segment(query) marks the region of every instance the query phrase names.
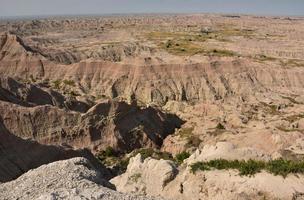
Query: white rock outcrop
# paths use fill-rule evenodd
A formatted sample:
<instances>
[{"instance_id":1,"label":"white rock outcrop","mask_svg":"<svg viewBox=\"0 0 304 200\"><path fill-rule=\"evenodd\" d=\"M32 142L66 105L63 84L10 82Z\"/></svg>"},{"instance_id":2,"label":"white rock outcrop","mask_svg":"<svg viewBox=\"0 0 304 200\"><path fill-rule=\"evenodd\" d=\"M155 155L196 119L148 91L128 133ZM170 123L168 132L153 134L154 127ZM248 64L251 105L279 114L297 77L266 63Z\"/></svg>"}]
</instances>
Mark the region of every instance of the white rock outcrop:
<instances>
[{"instance_id":1,"label":"white rock outcrop","mask_svg":"<svg viewBox=\"0 0 304 200\"><path fill-rule=\"evenodd\" d=\"M263 199L267 199L300 200L304 199L304 176L299 174L295 175L291 174L284 178L281 176L276 176L263 171L253 176L240 176L238 171L232 170L223 170L197 171L195 174L190 171L189 166L182 166L176 175L177 170L170 161L158 160L147 158L144 162L138 154L130 163L127 172L109 181L114 184L118 191L127 193L144 194L155 196L160 196L169 200L220 200L224 199L228 200Z\"/></svg>"},{"instance_id":2,"label":"white rock outcrop","mask_svg":"<svg viewBox=\"0 0 304 200\"><path fill-rule=\"evenodd\" d=\"M140 154L136 154L138 155L132 158L131 157L126 173L120 176L113 178L110 182L114 184L117 190L133 192L140 194L146 194L156 196L158 196L165 187L167 183L173 180L177 174L177 170L173 162L165 160L157 160L150 158L143 160Z\"/></svg>"},{"instance_id":3,"label":"white rock outcrop","mask_svg":"<svg viewBox=\"0 0 304 200\"><path fill-rule=\"evenodd\" d=\"M141 197L124 194L114 191L103 186L104 185L108 185L108 182L102 178L100 174L96 171L87 159L78 157L69 160L59 161L46 165L44 165L36 169L30 171L24 174L17 179L13 181L1 184L0 185L0 200L11 200L15 199L30 200L36 199L43 200L72 199L90 199L113 200L135 200L154 199L156 198Z\"/></svg>"}]
</instances>

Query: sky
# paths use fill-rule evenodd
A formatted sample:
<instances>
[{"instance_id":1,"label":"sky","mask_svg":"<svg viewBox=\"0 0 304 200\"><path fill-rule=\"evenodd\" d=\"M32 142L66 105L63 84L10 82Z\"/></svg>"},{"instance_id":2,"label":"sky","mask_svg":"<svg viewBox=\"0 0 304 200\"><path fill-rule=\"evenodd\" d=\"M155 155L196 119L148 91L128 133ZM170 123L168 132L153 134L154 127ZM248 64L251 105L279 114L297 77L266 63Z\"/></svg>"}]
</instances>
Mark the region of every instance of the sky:
<instances>
[{"instance_id":1,"label":"sky","mask_svg":"<svg viewBox=\"0 0 304 200\"><path fill-rule=\"evenodd\" d=\"M243 14L266 15L304 16L304 0L0 0L0 17L15 16L32 16L55 15L85 15L92 14L94 15L128 13L212 13Z\"/></svg>"}]
</instances>

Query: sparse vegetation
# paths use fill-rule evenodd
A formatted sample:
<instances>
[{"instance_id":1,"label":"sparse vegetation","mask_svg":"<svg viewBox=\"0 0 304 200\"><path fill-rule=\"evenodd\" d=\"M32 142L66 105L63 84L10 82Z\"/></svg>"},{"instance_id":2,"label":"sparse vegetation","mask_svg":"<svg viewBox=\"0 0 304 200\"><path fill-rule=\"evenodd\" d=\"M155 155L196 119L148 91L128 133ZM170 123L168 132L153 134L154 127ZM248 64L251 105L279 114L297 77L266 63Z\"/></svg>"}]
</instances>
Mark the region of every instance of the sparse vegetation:
<instances>
[{"instance_id":1,"label":"sparse vegetation","mask_svg":"<svg viewBox=\"0 0 304 200\"><path fill-rule=\"evenodd\" d=\"M120 153L116 151L111 147L107 147L105 150L101 151L97 154L96 155L97 158L104 166L113 168L118 174L124 173L126 170L129 163L129 159L131 158L118 154Z\"/></svg>"},{"instance_id":2,"label":"sparse vegetation","mask_svg":"<svg viewBox=\"0 0 304 200\"><path fill-rule=\"evenodd\" d=\"M216 129L225 130L225 127L220 123L218 123L216 127Z\"/></svg>"},{"instance_id":3,"label":"sparse vegetation","mask_svg":"<svg viewBox=\"0 0 304 200\"><path fill-rule=\"evenodd\" d=\"M223 170L233 169L238 170L240 175L251 176L264 170L275 175L280 175L284 177L291 173L304 173L304 161L299 161L285 160L281 159L269 161L270 162L251 160L246 161L242 160L243 161L236 160L230 161L222 159L216 159L218 160L213 160L206 162L198 162L191 165L191 172L194 173L199 170L202 171L206 171L214 169Z\"/></svg>"},{"instance_id":4,"label":"sparse vegetation","mask_svg":"<svg viewBox=\"0 0 304 200\"><path fill-rule=\"evenodd\" d=\"M53 87L56 89L60 89L60 86L62 81L59 79L56 80L51 83L53 83Z\"/></svg>"},{"instance_id":5,"label":"sparse vegetation","mask_svg":"<svg viewBox=\"0 0 304 200\"><path fill-rule=\"evenodd\" d=\"M171 40L166 41L168 42L162 43L158 46L163 49L172 54L177 55L193 55L198 54L203 52L204 50L200 45L192 43L191 41L182 39L183 40L178 40L175 42L174 42Z\"/></svg>"},{"instance_id":6,"label":"sparse vegetation","mask_svg":"<svg viewBox=\"0 0 304 200\"><path fill-rule=\"evenodd\" d=\"M160 160L160 159L169 160L175 161L170 153L164 152L159 151L152 148L144 148L135 150L130 154L124 154L124 155L116 151L111 147L108 147L104 150L99 152L96 156L101 163L106 166L111 168L116 171L116 173L120 174L125 172L129 163L130 158L136 156L137 154L141 154L142 158L145 159L149 157Z\"/></svg>"},{"instance_id":7,"label":"sparse vegetation","mask_svg":"<svg viewBox=\"0 0 304 200\"><path fill-rule=\"evenodd\" d=\"M218 49L208 49L204 48L203 42L209 39L215 39L219 40L224 41L222 37L218 37L218 35L213 33L207 34L200 34L191 32L189 33L184 33L180 32L176 33L170 32L151 32L146 35L148 39L153 41L158 44L159 48L163 49L168 52L175 55L185 55L183 56L189 55L202 54L208 56L223 56L228 57L237 55L236 53L228 50Z\"/></svg>"},{"instance_id":8,"label":"sparse vegetation","mask_svg":"<svg viewBox=\"0 0 304 200\"><path fill-rule=\"evenodd\" d=\"M109 157L115 157L119 154L111 147L107 147L105 150L101 151L97 154L98 159L103 160L104 160Z\"/></svg>"},{"instance_id":9,"label":"sparse vegetation","mask_svg":"<svg viewBox=\"0 0 304 200\"><path fill-rule=\"evenodd\" d=\"M72 80L66 80L66 79L62 81L63 83L64 84L68 86L74 87L75 86L75 82Z\"/></svg>"},{"instance_id":10,"label":"sparse vegetation","mask_svg":"<svg viewBox=\"0 0 304 200\"><path fill-rule=\"evenodd\" d=\"M193 136L193 132L194 128L192 127L186 127L188 128L183 128L179 129L178 134L181 138L186 138L191 136L192 134Z\"/></svg>"},{"instance_id":11,"label":"sparse vegetation","mask_svg":"<svg viewBox=\"0 0 304 200\"><path fill-rule=\"evenodd\" d=\"M134 151L133 152L131 156L132 157L138 154L138 153L141 154L142 158L145 159L149 157L151 157L155 159L160 159L169 160L173 160L173 158L171 154L166 152L158 151L160 150L155 150L152 148L145 148L141 149L138 149Z\"/></svg>"},{"instance_id":12,"label":"sparse vegetation","mask_svg":"<svg viewBox=\"0 0 304 200\"><path fill-rule=\"evenodd\" d=\"M267 170L272 173L276 175L280 175L284 177L291 173L304 173L304 161L295 161L279 159L278 160L274 160L267 163Z\"/></svg>"},{"instance_id":13,"label":"sparse vegetation","mask_svg":"<svg viewBox=\"0 0 304 200\"><path fill-rule=\"evenodd\" d=\"M190 153L184 151L180 153L175 156L175 160L179 165L183 163L184 160L190 157Z\"/></svg>"},{"instance_id":14,"label":"sparse vegetation","mask_svg":"<svg viewBox=\"0 0 304 200\"><path fill-rule=\"evenodd\" d=\"M142 176L141 173L136 173L131 176L129 178L130 181L137 183L138 181L141 177Z\"/></svg>"}]
</instances>

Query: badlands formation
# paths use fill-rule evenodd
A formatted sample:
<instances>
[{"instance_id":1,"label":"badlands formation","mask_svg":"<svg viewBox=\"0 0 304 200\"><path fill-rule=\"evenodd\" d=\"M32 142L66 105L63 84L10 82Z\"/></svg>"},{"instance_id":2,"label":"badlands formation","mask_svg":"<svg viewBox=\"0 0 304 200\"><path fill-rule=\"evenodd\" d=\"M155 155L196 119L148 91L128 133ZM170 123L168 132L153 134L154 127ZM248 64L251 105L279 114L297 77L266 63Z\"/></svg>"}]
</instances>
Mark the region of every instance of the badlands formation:
<instances>
[{"instance_id":1,"label":"badlands formation","mask_svg":"<svg viewBox=\"0 0 304 200\"><path fill-rule=\"evenodd\" d=\"M0 21L0 199L153 199L176 200L229 199L284 199L299 200L304 198L304 18L299 18L199 14L185 15L148 15L63 17L5 20Z\"/></svg>"}]
</instances>

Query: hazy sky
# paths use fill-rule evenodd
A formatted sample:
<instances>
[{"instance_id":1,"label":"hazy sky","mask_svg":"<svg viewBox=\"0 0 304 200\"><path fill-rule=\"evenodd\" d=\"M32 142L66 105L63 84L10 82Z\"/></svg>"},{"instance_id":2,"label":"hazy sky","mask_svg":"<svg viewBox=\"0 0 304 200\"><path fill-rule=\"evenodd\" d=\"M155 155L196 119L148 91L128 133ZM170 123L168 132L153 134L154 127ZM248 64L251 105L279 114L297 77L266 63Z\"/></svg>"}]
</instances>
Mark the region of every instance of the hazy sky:
<instances>
[{"instance_id":1,"label":"hazy sky","mask_svg":"<svg viewBox=\"0 0 304 200\"><path fill-rule=\"evenodd\" d=\"M242 13L262 15L300 15L304 16L304 0L0 0L0 16L14 16L37 15L61 15L90 14L130 13L168 13L172 12L177 13L198 12L219 13Z\"/></svg>"}]
</instances>

